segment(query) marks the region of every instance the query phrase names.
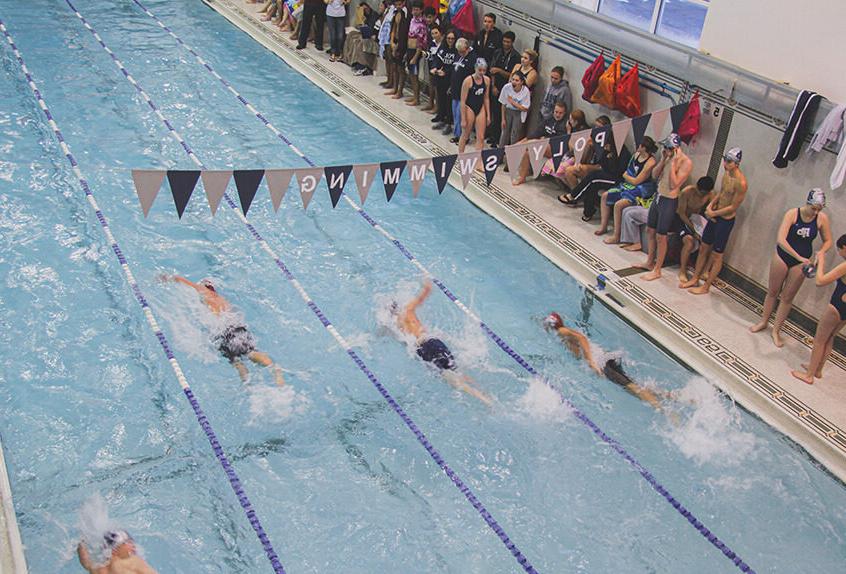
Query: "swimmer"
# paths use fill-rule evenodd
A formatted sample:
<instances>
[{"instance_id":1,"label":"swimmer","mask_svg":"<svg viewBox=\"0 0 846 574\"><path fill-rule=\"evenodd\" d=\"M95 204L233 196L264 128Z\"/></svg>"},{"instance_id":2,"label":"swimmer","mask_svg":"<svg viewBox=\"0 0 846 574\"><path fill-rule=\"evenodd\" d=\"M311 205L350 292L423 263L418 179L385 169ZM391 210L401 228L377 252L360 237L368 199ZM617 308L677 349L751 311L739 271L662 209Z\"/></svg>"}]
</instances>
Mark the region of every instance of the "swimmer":
<instances>
[{"instance_id":1,"label":"swimmer","mask_svg":"<svg viewBox=\"0 0 846 574\"><path fill-rule=\"evenodd\" d=\"M449 384L455 388L476 398L490 407L493 402L489 396L475 387L471 378L467 375L458 372L454 357L444 342L437 338L427 336L425 330L416 314L416 309L422 305L431 293L432 285L427 279L420 293L402 309L396 302L391 305L391 312L396 316L397 324L402 332L413 336L416 340L417 354L424 362L431 363L439 372Z\"/></svg>"},{"instance_id":2,"label":"swimmer","mask_svg":"<svg viewBox=\"0 0 846 574\"><path fill-rule=\"evenodd\" d=\"M178 275L170 276L162 275L161 279L165 281L170 280L186 285L196 290L202 297L204 304L216 315L227 318L221 329L213 338L218 347L218 351L234 366L243 382L247 380L249 372L241 358L246 357L254 363L266 367L270 367L273 372L276 384L281 387L285 385L282 369L272 361L269 355L256 349L256 340L239 317L231 312L233 308L228 301L217 292L213 283L210 279L203 279L198 283L194 283Z\"/></svg>"},{"instance_id":3,"label":"swimmer","mask_svg":"<svg viewBox=\"0 0 846 574\"><path fill-rule=\"evenodd\" d=\"M103 554L110 556L103 565L93 564L88 549L84 542L78 543L77 552L81 566L92 574L156 574L155 570L148 565L136 552L135 543L129 534L123 530L109 531L104 535L101 547Z\"/></svg>"},{"instance_id":4,"label":"swimmer","mask_svg":"<svg viewBox=\"0 0 846 574\"><path fill-rule=\"evenodd\" d=\"M590 342L584 334L577 330L566 327L562 318L558 313L552 312L543 320L544 326L547 330L554 330L574 356L578 359L584 359L589 365L593 371L620 386L628 392L659 410L663 409L662 405L655 393L651 390L634 382L624 371L619 359L608 359L601 369L593 357L590 346Z\"/></svg>"}]
</instances>

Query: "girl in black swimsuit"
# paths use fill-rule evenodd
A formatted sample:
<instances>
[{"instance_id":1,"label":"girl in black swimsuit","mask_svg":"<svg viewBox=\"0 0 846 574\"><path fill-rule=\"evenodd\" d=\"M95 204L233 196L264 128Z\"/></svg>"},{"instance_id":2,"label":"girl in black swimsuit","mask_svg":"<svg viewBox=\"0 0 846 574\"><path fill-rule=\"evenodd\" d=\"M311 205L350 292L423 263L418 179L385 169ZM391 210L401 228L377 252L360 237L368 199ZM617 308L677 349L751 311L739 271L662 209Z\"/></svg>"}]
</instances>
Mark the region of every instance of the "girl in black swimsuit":
<instances>
[{"instance_id":1,"label":"girl in black swimsuit","mask_svg":"<svg viewBox=\"0 0 846 574\"><path fill-rule=\"evenodd\" d=\"M749 328L754 334L767 328L770 316L775 308L777 299L780 299L773 326L772 337L776 346L780 348L784 344L780 335L781 328L792 307L793 300L804 282L803 266L812 263L816 258L813 254L813 242L818 234L822 234L823 244L820 252L825 252L830 248L832 240L828 217L822 211L825 206L825 195L820 189L813 189L808 194L806 204L799 208L786 211L779 229L776 251L772 258L770 266L768 290L762 312L761 321Z\"/></svg>"},{"instance_id":2,"label":"girl in black swimsuit","mask_svg":"<svg viewBox=\"0 0 846 574\"><path fill-rule=\"evenodd\" d=\"M476 61L474 74L464 80L462 85L461 102L463 125L459 143L459 153L463 153L470 134L475 126L476 135L476 146L478 150L483 150L485 139L485 131L490 122L489 102L490 79L486 75L488 65L482 57Z\"/></svg>"}]
</instances>

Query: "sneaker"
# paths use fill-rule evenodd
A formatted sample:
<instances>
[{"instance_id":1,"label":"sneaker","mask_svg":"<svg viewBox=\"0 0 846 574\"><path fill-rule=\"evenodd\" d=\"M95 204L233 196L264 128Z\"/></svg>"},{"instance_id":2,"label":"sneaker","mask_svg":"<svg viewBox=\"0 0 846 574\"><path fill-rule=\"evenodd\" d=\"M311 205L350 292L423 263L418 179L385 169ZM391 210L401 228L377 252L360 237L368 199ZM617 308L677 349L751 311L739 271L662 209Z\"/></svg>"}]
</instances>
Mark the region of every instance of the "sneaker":
<instances>
[{"instance_id":1,"label":"sneaker","mask_svg":"<svg viewBox=\"0 0 846 574\"><path fill-rule=\"evenodd\" d=\"M362 73L361 75L364 76L371 76L373 75L373 71L367 68L365 68Z\"/></svg>"},{"instance_id":2,"label":"sneaker","mask_svg":"<svg viewBox=\"0 0 846 574\"><path fill-rule=\"evenodd\" d=\"M443 128L442 133L444 135L448 135L452 133L453 133L453 126L449 125L447 125Z\"/></svg>"},{"instance_id":3,"label":"sneaker","mask_svg":"<svg viewBox=\"0 0 846 574\"><path fill-rule=\"evenodd\" d=\"M456 144L459 142L460 138L458 137L452 137L450 140L451 143Z\"/></svg>"},{"instance_id":4,"label":"sneaker","mask_svg":"<svg viewBox=\"0 0 846 574\"><path fill-rule=\"evenodd\" d=\"M433 123L441 123L442 121L440 117L434 116L430 121Z\"/></svg>"},{"instance_id":5,"label":"sneaker","mask_svg":"<svg viewBox=\"0 0 846 574\"><path fill-rule=\"evenodd\" d=\"M320 52L324 51L324 49L322 45L320 46L315 46L315 49Z\"/></svg>"},{"instance_id":6,"label":"sneaker","mask_svg":"<svg viewBox=\"0 0 846 574\"><path fill-rule=\"evenodd\" d=\"M300 45L299 44L294 48L297 50L302 50L306 48L306 46Z\"/></svg>"},{"instance_id":7,"label":"sneaker","mask_svg":"<svg viewBox=\"0 0 846 574\"><path fill-rule=\"evenodd\" d=\"M435 123L432 127L433 130L443 130L443 128L447 125L442 122Z\"/></svg>"},{"instance_id":8,"label":"sneaker","mask_svg":"<svg viewBox=\"0 0 846 574\"><path fill-rule=\"evenodd\" d=\"M360 76L364 75L364 70L362 69L356 69L353 73L354 76Z\"/></svg>"}]
</instances>

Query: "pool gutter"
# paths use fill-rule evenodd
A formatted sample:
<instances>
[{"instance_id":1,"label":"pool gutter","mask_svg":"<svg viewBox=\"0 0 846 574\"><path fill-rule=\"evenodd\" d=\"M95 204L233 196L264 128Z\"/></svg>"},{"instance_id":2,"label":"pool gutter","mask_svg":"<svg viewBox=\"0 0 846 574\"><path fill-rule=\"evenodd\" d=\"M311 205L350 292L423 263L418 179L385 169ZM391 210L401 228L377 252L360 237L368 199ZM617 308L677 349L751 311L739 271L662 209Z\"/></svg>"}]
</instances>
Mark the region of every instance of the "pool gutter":
<instances>
[{"instance_id":1,"label":"pool gutter","mask_svg":"<svg viewBox=\"0 0 846 574\"><path fill-rule=\"evenodd\" d=\"M0 574L27 574L27 568L21 539L13 504L11 488L2 447L2 440L0 440L0 511L0 561Z\"/></svg>"},{"instance_id":2,"label":"pool gutter","mask_svg":"<svg viewBox=\"0 0 846 574\"><path fill-rule=\"evenodd\" d=\"M846 433L834 424L790 394L727 347L676 314L629 279L618 275L603 261L548 221L545 217L516 200L495 184L487 187L483 176L477 174L462 192L466 198L526 241L556 265L593 291L600 300L656 343L717 385L737 402L772 426L790 437L842 481L846 482ZM293 42L266 27L232 0L202 0L206 4L282 59L413 157L437 156L455 153L440 146L409 125L387 108L369 98L336 74L331 66L314 58L311 50L295 51ZM455 170L448 181L458 190L463 188L460 176ZM599 274L608 277L604 289L596 289Z\"/></svg>"}]
</instances>

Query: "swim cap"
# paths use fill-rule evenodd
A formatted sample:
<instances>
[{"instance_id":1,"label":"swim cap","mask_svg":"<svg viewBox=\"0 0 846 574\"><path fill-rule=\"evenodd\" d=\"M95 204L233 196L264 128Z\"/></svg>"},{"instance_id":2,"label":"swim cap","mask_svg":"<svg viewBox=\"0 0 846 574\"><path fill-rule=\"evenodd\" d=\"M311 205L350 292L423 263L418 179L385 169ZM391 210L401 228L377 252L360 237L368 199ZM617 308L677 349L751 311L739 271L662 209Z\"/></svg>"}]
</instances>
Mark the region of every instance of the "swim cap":
<instances>
[{"instance_id":1,"label":"swim cap","mask_svg":"<svg viewBox=\"0 0 846 574\"><path fill-rule=\"evenodd\" d=\"M812 264L807 264L802 266L802 272L806 278L814 278L816 274L816 266Z\"/></svg>"},{"instance_id":2,"label":"swim cap","mask_svg":"<svg viewBox=\"0 0 846 574\"><path fill-rule=\"evenodd\" d=\"M738 147L734 147L724 154L723 158L724 160L736 163L740 163L742 159L743 151Z\"/></svg>"},{"instance_id":3,"label":"swim cap","mask_svg":"<svg viewBox=\"0 0 846 574\"><path fill-rule=\"evenodd\" d=\"M215 290L214 284L212 280L209 278L202 278L198 283L198 284L203 286L212 290Z\"/></svg>"},{"instance_id":4,"label":"swim cap","mask_svg":"<svg viewBox=\"0 0 846 574\"><path fill-rule=\"evenodd\" d=\"M104 536L103 549L109 552L114 551L122 545L132 540L132 539L128 532L124 530L108 531Z\"/></svg>"},{"instance_id":5,"label":"swim cap","mask_svg":"<svg viewBox=\"0 0 846 574\"><path fill-rule=\"evenodd\" d=\"M488 64L486 60L485 59L480 57L476 59L475 65L475 69L479 69L482 68L486 69L488 68Z\"/></svg>"},{"instance_id":6,"label":"swim cap","mask_svg":"<svg viewBox=\"0 0 846 574\"><path fill-rule=\"evenodd\" d=\"M675 133L671 133L662 143L665 148L672 149L679 148L681 144L681 140L679 135Z\"/></svg>"},{"instance_id":7,"label":"swim cap","mask_svg":"<svg viewBox=\"0 0 846 574\"><path fill-rule=\"evenodd\" d=\"M543 321L545 328L550 329L557 329L563 327L563 320L561 316L555 312L551 312Z\"/></svg>"},{"instance_id":8,"label":"swim cap","mask_svg":"<svg viewBox=\"0 0 846 574\"><path fill-rule=\"evenodd\" d=\"M816 205L820 206L825 207L826 203L826 197L824 192L819 188L812 188L808 193L806 203L810 205Z\"/></svg>"}]
</instances>

